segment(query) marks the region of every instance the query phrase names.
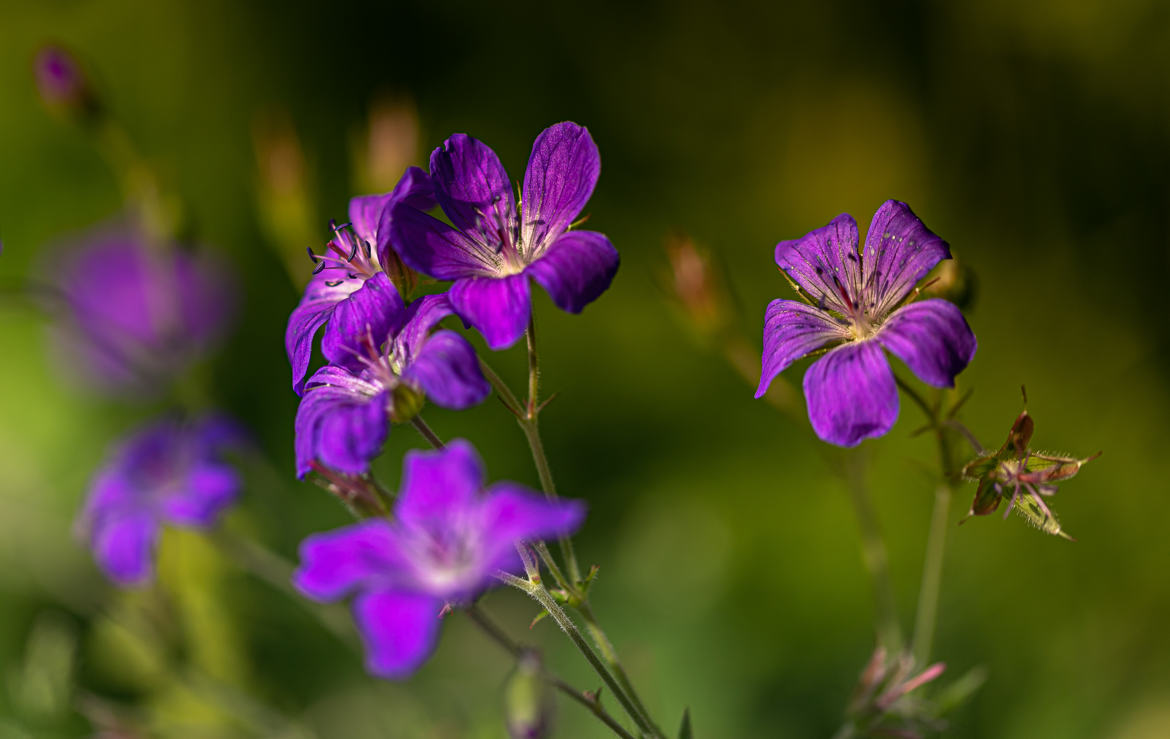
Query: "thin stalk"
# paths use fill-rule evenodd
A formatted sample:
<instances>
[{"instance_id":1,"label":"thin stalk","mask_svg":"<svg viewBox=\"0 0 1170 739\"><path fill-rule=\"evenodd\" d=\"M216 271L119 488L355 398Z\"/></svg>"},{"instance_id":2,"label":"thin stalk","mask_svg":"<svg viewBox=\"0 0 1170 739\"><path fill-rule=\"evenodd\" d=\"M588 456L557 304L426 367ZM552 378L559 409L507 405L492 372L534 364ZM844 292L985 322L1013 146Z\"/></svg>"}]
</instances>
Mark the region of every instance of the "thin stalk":
<instances>
[{"instance_id":1,"label":"thin stalk","mask_svg":"<svg viewBox=\"0 0 1170 739\"><path fill-rule=\"evenodd\" d=\"M542 679L568 697L585 707L617 735L623 739L636 739L618 721L601 707L599 700L576 689L563 680L546 671L542 671ZM513 640L481 611L478 606L474 604L464 609L473 622L491 639L517 659L524 655L526 648Z\"/></svg>"},{"instance_id":2,"label":"thin stalk","mask_svg":"<svg viewBox=\"0 0 1170 739\"><path fill-rule=\"evenodd\" d=\"M209 538L234 562L245 571L279 591L287 595L318 620L320 624L351 649L360 652L350 620L344 610L335 607L316 604L303 597L293 586L292 580L295 567L281 556L249 539L238 537L222 527L209 532Z\"/></svg>"},{"instance_id":3,"label":"thin stalk","mask_svg":"<svg viewBox=\"0 0 1170 739\"><path fill-rule=\"evenodd\" d=\"M501 401L519 420L524 416L524 410L513 392L497 373L481 358L479 361L481 370L485 377L493 387Z\"/></svg>"},{"instance_id":4,"label":"thin stalk","mask_svg":"<svg viewBox=\"0 0 1170 739\"><path fill-rule=\"evenodd\" d=\"M955 478L950 441L947 435L947 427L943 418L943 397L941 393L936 404L932 405L926 402L918 392L900 379L896 378L898 386L923 409L936 436L940 463L941 482L936 489L934 504L928 536L911 649L911 653L916 664L926 664L929 658L936 626L946 539L947 522Z\"/></svg>"},{"instance_id":5,"label":"thin stalk","mask_svg":"<svg viewBox=\"0 0 1170 739\"><path fill-rule=\"evenodd\" d=\"M655 730L659 734L663 733L659 727L654 723L648 710L638 694L622 664L612 643L597 621L588 602L583 601L575 606L580 613L593 640L597 645L610 668L644 718Z\"/></svg>"},{"instance_id":6,"label":"thin stalk","mask_svg":"<svg viewBox=\"0 0 1170 739\"><path fill-rule=\"evenodd\" d=\"M445 444L423 419L420 415L415 415L411 420L412 425L424 439L436 449L440 450L444 448Z\"/></svg>"},{"instance_id":7,"label":"thin stalk","mask_svg":"<svg viewBox=\"0 0 1170 739\"><path fill-rule=\"evenodd\" d=\"M538 418L540 407L538 401L539 362L537 353L534 315L530 314L527 332L528 364L529 368L528 395L525 414L520 423L528 442L543 490L549 499L556 500L558 496L540 434ZM567 537L559 537L558 542L575 592L581 580L581 572L571 539Z\"/></svg>"},{"instance_id":8,"label":"thin stalk","mask_svg":"<svg viewBox=\"0 0 1170 739\"><path fill-rule=\"evenodd\" d=\"M662 736L646 718L645 718L607 667L580 632L576 624L547 591L544 587L501 571L496 574L498 579L523 591L540 603L563 630L622 705L624 709L640 730L651 736Z\"/></svg>"},{"instance_id":9,"label":"thin stalk","mask_svg":"<svg viewBox=\"0 0 1170 739\"><path fill-rule=\"evenodd\" d=\"M875 597L875 624L879 644L892 653L898 653L902 650L903 642L889 568L887 552L874 508L865 484L864 463L858 452L847 456L846 465L846 482L858 520L862 542L863 561L870 576Z\"/></svg>"}]
</instances>

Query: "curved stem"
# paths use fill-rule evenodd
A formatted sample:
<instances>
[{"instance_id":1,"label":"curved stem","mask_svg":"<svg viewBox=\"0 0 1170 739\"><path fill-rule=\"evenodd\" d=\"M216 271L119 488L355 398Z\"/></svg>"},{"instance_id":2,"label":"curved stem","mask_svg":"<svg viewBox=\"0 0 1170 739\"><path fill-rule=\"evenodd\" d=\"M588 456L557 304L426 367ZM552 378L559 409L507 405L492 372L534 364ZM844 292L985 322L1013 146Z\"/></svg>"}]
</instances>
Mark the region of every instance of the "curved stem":
<instances>
[{"instance_id":1,"label":"curved stem","mask_svg":"<svg viewBox=\"0 0 1170 739\"><path fill-rule=\"evenodd\" d=\"M662 736L646 718L645 718L614 676L582 635L576 624L547 591L544 587L501 571L495 576L502 581L525 592L543 606L582 654L622 705L624 709L640 730L652 736Z\"/></svg>"},{"instance_id":2,"label":"curved stem","mask_svg":"<svg viewBox=\"0 0 1170 739\"><path fill-rule=\"evenodd\" d=\"M635 739L618 721L604 710L596 696L579 691L563 680L546 671L541 671L544 681L589 710L618 736L624 739ZM516 658L522 657L526 648L513 640L506 633L487 617L477 605L474 604L464 609L473 622L490 638Z\"/></svg>"}]
</instances>

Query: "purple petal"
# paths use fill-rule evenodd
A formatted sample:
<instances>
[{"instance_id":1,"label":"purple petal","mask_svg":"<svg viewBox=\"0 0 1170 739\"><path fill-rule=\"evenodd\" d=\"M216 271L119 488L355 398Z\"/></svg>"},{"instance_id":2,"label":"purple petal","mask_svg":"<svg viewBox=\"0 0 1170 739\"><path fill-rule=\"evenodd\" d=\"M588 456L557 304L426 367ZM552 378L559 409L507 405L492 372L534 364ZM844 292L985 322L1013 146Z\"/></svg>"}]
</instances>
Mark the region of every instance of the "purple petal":
<instances>
[{"instance_id":1,"label":"purple petal","mask_svg":"<svg viewBox=\"0 0 1170 739\"><path fill-rule=\"evenodd\" d=\"M794 361L831 342L847 338L846 330L824 311L797 301L779 299L771 302L766 310L763 334L763 346L761 378L755 397L763 397L774 378Z\"/></svg>"},{"instance_id":2,"label":"purple petal","mask_svg":"<svg viewBox=\"0 0 1170 739\"><path fill-rule=\"evenodd\" d=\"M491 349L496 350L507 348L516 342L525 332L530 315L531 306L528 279L523 273L500 278L484 277L460 279L453 284L448 292L450 301L457 314L480 332Z\"/></svg>"},{"instance_id":3,"label":"purple petal","mask_svg":"<svg viewBox=\"0 0 1170 739\"><path fill-rule=\"evenodd\" d=\"M493 247L497 252L502 244L501 233L506 233L514 244L516 237L516 208L511 184L506 172L495 153L483 143L465 134L454 134L431 153L430 169L437 202L454 226L485 246Z\"/></svg>"},{"instance_id":4,"label":"purple petal","mask_svg":"<svg viewBox=\"0 0 1170 739\"><path fill-rule=\"evenodd\" d=\"M974 357L977 346L976 338L958 308L945 300L935 298L908 304L895 311L877 333L877 338L885 348L898 357L924 382L935 387L953 387L955 376L965 368Z\"/></svg>"},{"instance_id":5,"label":"purple petal","mask_svg":"<svg viewBox=\"0 0 1170 739\"><path fill-rule=\"evenodd\" d=\"M170 522L199 528L207 528L211 526L219 512L233 502L241 486L239 475L232 467L214 462L203 462L195 465L189 470L184 484L161 499L160 503L163 516Z\"/></svg>"},{"instance_id":6,"label":"purple petal","mask_svg":"<svg viewBox=\"0 0 1170 739\"><path fill-rule=\"evenodd\" d=\"M451 280L474 276L497 274L500 258L495 250L479 245L462 232L415 208L404 205L393 207L390 227L392 244L406 265L419 272L441 280Z\"/></svg>"},{"instance_id":7,"label":"purple petal","mask_svg":"<svg viewBox=\"0 0 1170 739\"><path fill-rule=\"evenodd\" d=\"M482 374L475 351L465 338L451 331L439 331L428 339L411 364L407 366L402 375L404 379L418 383L424 391L428 399L440 406L458 410L478 404L490 393L491 387Z\"/></svg>"},{"instance_id":8,"label":"purple petal","mask_svg":"<svg viewBox=\"0 0 1170 739\"><path fill-rule=\"evenodd\" d=\"M452 522L461 519L476 502L483 483L484 473L481 462L473 446L465 440L455 439L443 449L435 451L410 451L405 456L402 486L395 510L396 515L406 525L422 525L425 529L449 527Z\"/></svg>"},{"instance_id":9,"label":"purple petal","mask_svg":"<svg viewBox=\"0 0 1170 739\"><path fill-rule=\"evenodd\" d=\"M386 585L408 574L409 566L403 556L396 532L388 521L378 519L363 522L329 532L311 535L302 541L299 548L300 565L293 576L293 584L306 596L321 601L337 600L356 590Z\"/></svg>"},{"instance_id":10,"label":"purple petal","mask_svg":"<svg viewBox=\"0 0 1170 739\"><path fill-rule=\"evenodd\" d=\"M142 583L151 578L153 573L153 554L159 531L158 523L147 511L139 510L103 519L94 527L92 545L95 558L99 566L112 580L121 585L133 585Z\"/></svg>"},{"instance_id":11,"label":"purple petal","mask_svg":"<svg viewBox=\"0 0 1170 739\"><path fill-rule=\"evenodd\" d=\"M865 302L872 303L871 313L878 316L885 315L896 306L931 269L944 259L950 258L949 246L942 239L926 228L905 203L889 199L875 213L867 234L864 251Z\"/></svg>"},{"instance_id":12,"label":"purple petal","mask_svg":"<svg viewBox=\"0 0 1170 739\"><path fill-rule=\"evenodd\" d=\"M419 167L408 167L391 193L386 196L386 202L377 214L377 220L372 223L373 235L369 240L375 246L375 251L382 265L388 264L386 251L392 248L392 223L395 206L400 203L420 211L427 211L435 206L434 190L429 176ZM352 201L351 202L351 219L353 218Z\"/></svg>"},{"instance_id":13,"label":"purple petal","mask_svg":"<svg viewBox=\"0 0 1170 739\"><path fill-rule=\"evenodd\" d=\"M304 389L304 378L311 360L313 338L320 327L329 321L337 304L362 286L362 281L347 279L345 269L328 268L312 277L299 306L290 315L285 338L286 350L292 369L294 390L300 395Z\"/></svg>"},{"instance_id":14,"label":"purple petal","mask_svg":"<svg viewBox=\"0 0 1170 739\"><path fill-rule=\"evenodd\" d=\"M376 676L389 679L403 679L410 676L424 663L434 650L437 639L442 602L430 596L417 594L391 591L375 591L362 594L354 603L354 616L367 650L367 669Z\"/></svg>"},{"instance_id":15,"label":"purple petal","mask_svg":"<svg viewBox=\"0 0 1170 739\"><path fill-rule=\"evenodd\" d=\"M526 268L525 273L534 278L549 294L557 306L570 313L580 313L586 305L599 297L610 285L617 271L620 259L618 253L603 234L587 231L571 231L558 237L543 255Z\"/></svg>"},{"instance_id":16,"label":"purple petal","mask_svg":"<svg viewBox=\"0 0 1170 739\"><path fill-rule=\"evenodd\" d=\"M393 343L393 354L405 364L409 364L421 349L429 333L443 318L452 315L454 311L446 294L437 294L424 296L410 303L402 314L404 322L397 328Z\"/></svg>"},{"instance_id":17,"label":"purple petal","mask_svg":"<svg viewBox=\"0 0 1170 739\"><path fill-rule=\"evenodd\" d=\"M295 422L295 443L298 478L310 472L314 459L335 470L348 474L361 474L367 470L369 463L379 452L388 432L387 407L388 394L382 387L353 376L341 368L327 366L318 371L309 381L310 388L301 400Z\"/></svg>"},{"instance_id":18,"label":"purple petal","mask_svg":"<svg viewBox=\"0 0 1170 739\"><path fill-rule=\"evenodd\" d=\"M814 230L798 240L780 242L775 248L775 263L817 302L839 313L851 313L850 305L857 306L861 292L861 265L857 249L859 241L856 222L849 214L841 214L824 227Z\"/></svg>"},{"instance_id":19,"label":"purple petal","mask_svg":"<svg viewBox=\"0 0 1170 739\"><path fill-rule=\"evenodd\" d=\"M489 572L496 569L513 570L516 559L515 544L521 540L539 540L570 535L580 529L586 514L585 502L577 500L549 500L545 496L516 483L500 482L489 488L480 509L480 525L485 548L484 557L491 564L485 568Z\"/></svg>"},{"instance_id":20,"label":"purple petal","mask_svg":"<svg viewBox=\"0 0 1170 739\"><path fill-rule=\"evenodd\" d=\"M891 429L898 416L899 402L892 372L879 342L870 340L845 344L832 350L813 364L806 373L803 382L810 421L815 432L822 440L844 447L854 446L864 439L883 435Z\"/></svg>"},{"instance_id":21,"label":"purple petal","mask_svg":"<svg viewBox=\"0 0 1170 739\"><path fill-rule=\"evenodd\" d=\"M355 370L360 364L359 357L369 354L368 346L381 347L390 331L399 319L405 304L385 273L376 273L351 295L337 304L326 328L322 341L322 353L331 363Z\"/></svg>"},{"instance_id":22,"label":"purple petal","mask_svg":"<svg viewBox=\"0 0 1170 739\"><path fill-rule=\"evenodd\" d=\"M593 191L599 176L600 164L598 149L587 129L572 122L562 122L545 129L534 142L523 184L523 242L529 248L539 251L544 244L564 232L584 207Z\"/></svg>"}]
</instances>

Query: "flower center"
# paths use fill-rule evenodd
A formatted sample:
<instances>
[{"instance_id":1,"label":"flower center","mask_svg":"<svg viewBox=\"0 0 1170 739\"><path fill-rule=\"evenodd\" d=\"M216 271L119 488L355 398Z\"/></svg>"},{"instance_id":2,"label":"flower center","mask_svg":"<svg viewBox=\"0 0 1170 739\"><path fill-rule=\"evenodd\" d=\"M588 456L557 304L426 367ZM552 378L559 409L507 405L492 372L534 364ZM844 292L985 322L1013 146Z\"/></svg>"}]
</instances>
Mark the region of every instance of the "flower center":
<instances>
[{"instance_id":1,"label":"flower center","mask_svg":"<svg viewBox=\"0 0 1170 739\"><path fill-rule=\"evenodd\" d=\"M317 265L315 273L327 268L345 270L347 279L365 281L382 270L375 253L369 242L359 237L350 224L339 225L331 221L330 225L335 237L327 244L325 253L318 255L309 250L310 259Z\"/></svg>"}]
</instances>

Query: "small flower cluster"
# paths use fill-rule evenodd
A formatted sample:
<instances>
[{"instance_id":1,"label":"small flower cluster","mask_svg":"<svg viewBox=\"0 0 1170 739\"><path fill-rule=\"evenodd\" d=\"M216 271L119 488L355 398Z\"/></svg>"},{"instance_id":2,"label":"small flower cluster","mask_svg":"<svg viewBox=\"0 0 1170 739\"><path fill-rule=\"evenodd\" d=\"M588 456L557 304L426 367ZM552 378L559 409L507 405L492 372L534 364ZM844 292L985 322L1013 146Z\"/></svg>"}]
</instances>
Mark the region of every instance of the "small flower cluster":
<instances>
[{"instance_id":1,"label":"small flower cluster","mask_svg":"<svg viewBox=\"0 0 1170 739\"><path fill-rule=\"evenodd\" d=\"M430 174L411 166L391 193L352 199L348 224L336 227L323 255L311 255L317 268L286 328L286 347L295 391L302 396L296 417L295 444L298 477L316 471L335 483L366 475L392 424L411 422L427 400L456 411L480 403L491 391L471 343L456 331L437 328L443 319L454 314L481 333L490 349L509 348L530 327L530 278L546 289L558 307L576 314L608 288L618 267L618 254L603 234L569 229L592 193L601 167L597 149L586 128L565 121L547 129L536 139L522 186L523 200L516 204L508 175L491 149L470 136L455 134L430 155ZM542 498L516 484L500 482L484 491L482 466L470 442L456 441L433 453L411 452L405 458L401 492L392 511L341 530L311 536L303 542L295 584L308 597L328 601L354 594L354 616L366 643L370 672L386 678L402 678L416 670L434 649L439 617L446 608L468 605L503 574L524 575L523 542L573 534L585 518L583 503ZM416 272L452 283L447 292L410 299ZM323 329L320 348L327 363L306 379L316 334ZM438 206L447 222L426 212Z\"/></svg>"}]
</instances>

